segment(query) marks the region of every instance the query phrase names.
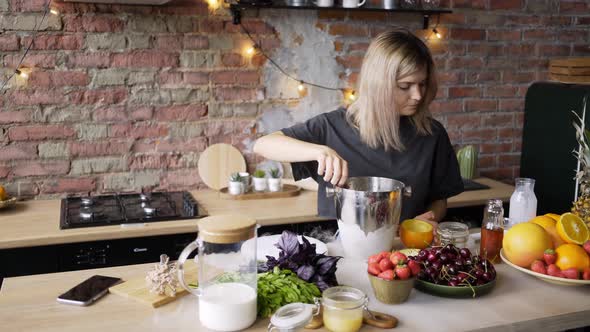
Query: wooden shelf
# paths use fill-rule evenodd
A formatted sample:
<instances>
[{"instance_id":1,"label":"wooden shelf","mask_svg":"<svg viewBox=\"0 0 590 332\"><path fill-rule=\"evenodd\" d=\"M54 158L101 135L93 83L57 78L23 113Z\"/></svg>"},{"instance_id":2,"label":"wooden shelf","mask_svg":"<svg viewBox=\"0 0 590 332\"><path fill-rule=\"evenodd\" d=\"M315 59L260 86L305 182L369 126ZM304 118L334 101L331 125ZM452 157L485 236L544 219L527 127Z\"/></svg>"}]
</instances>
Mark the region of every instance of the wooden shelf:
<instances>
[{"instance_id":1,"label":"wooden shelf","mask_svg":"<svg viewBox=\"0 0 590 332\"><path fill-rule=\"evenodd\" d=\"M234 24L239 24L241 19L241 11L251 9L285 9L304 10L357 11L388 12L391 13L411 13L422 14L424 18L424 29L428 28L430 16L447 13L452 13L452 10L445 8L436 8L432 9L418 8L402 8L386 9L378 5L367 4L357 8L347 8L337 5L330 7L320 7L313 4L312 0L308 0L301 5L288 4L286 0L273 0L271 4L262 4L238 3L234 1L230 1L230 7L234 20Z\"/></svg>"}]
</instances>

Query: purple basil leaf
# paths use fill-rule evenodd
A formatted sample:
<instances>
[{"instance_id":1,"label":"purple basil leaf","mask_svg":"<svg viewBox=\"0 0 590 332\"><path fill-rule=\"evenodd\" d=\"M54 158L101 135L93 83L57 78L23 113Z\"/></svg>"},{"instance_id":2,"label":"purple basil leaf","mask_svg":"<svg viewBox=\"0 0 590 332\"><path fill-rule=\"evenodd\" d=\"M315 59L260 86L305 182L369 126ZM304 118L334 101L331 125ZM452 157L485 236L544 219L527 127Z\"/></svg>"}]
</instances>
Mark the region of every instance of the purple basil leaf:
<instances>
[{"instance_id":1,"label":"purple basil leaf","mask_svg":"<svg viewBox=\"0 0 590 332\"><path fill-rule=\"evenodd\" d=\"M296 234L292 232L284 230L282 233L280 238L278 242L275 246L283 251L285 255L290 256L297 253L299 250L299 243Z\"/></svg>"},{"instance_id":2,"label":"purple basil leaf","mask_svg":"<svg viewBox=\"0 0 590 332\"><path fill-rule=\"evenodd\" d=\"M316 263L317 272L321 275L326 275L335 273L337 266L337 264L338 260L342 257L336 256L326 256L317 260Z\"/></svg>"},{"instance_id":3,"label":"purple basil leaf","mask_svg":"<svg viewBox=\"0 0 590 332\"><path fill-rule=\"evenodd\" d=\"M309 265L303 265L298 268L296 272L299 278L309 282L315 274L315 270L313 266Z\"/></svg>"}]
</instances>

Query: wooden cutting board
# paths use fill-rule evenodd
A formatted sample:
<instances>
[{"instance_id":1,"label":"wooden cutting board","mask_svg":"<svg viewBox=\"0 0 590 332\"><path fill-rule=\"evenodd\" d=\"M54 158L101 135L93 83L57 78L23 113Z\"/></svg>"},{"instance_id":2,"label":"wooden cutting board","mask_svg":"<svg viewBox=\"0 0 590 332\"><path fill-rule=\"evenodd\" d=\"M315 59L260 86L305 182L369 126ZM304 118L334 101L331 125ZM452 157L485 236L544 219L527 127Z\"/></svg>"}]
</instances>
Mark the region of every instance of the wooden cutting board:
<instances>
[{"instance_id":1,"label":"wooden cutting board","mask_svg":"<svg viewBox=\"0 0 590 332\"><path fill-rule=\"evenodd\" d=\"M219 190L224 187L227 187L230 175L236 172L246 172L246 162L239 150L229 144L219 143L208 147L201 155L198 162L198 167L199 175L205 184L209 187L215 190Z\"/></svg>"},{"instance_id":2,"label":"wooden cutting board","mask_svg":"<svg viewBox=\"0 0 590 332\"><path fill-rule=\"evenodd\" d=\"M158 295L154 293L151 293L145 279L147 273L142 276L128 280L110 288L110 292L127 298L135 300L155 308L171 302L190 293L181 286L177 287L177 292L175 297ZM191 261L187 261L185 264L185 281L188 283L197 283L197 265Z\"/></svg>"}]
</instances>

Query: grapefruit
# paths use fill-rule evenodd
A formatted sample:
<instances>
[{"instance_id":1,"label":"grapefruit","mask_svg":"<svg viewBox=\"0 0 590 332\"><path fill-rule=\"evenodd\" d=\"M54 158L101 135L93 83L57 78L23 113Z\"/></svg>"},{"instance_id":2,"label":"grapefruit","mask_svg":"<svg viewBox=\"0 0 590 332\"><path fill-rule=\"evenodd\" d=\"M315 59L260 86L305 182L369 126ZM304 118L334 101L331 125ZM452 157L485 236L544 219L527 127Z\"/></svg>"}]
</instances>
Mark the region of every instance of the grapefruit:
<instances>
[{"instance_id":1,"label":"grapefruit","mask_svg":"<svg viewBox=\"0 0 590 332\"><path fill-rule=\"evenodd\" d=\"M586 268L590 267L590 258L583 248L581 246L574 244L563 244L556 249L557 259L556 264L562 271L571 268L575 268L581 272Z\"/></svg>"},{"instance_id":2,"label":"grapefruit","mask_svg":"<svg viewBox=\"0 0 590 332\"><path fill-rule=\"evenodd\" d=\"M553 243L553 247L555 248L566 242L558 235L556 227L556 220L550 216L546 215L544 216L538 216L534 218L529 221L539 225L544 228L546 232L550 235Z\"/></svg>"},{"instance_id":3,"label":"grapefruit","mask_svg":"<svg viewBox=\"0 0 590 332\"><path fill-rule=\"evenodd\" d=\"M503 243L503 251L507 259L514 264L519 266L528 268L535 259L543 260L543 255L545 250L554 248L551 238L544 228L535 223L527 222L517 224L509 229L504 236Z\"/></svg>"}]
</instances>

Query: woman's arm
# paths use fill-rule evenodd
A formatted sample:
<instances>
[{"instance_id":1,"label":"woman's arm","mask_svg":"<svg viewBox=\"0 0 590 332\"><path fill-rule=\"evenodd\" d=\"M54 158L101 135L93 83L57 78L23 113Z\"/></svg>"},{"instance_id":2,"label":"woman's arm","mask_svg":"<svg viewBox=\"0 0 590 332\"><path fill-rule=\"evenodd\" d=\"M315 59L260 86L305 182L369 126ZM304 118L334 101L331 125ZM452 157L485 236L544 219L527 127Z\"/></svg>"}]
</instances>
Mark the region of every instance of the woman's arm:
<instances>
[{"instance_id":1,"label":"woman's arm","mask_svg":"<svg viewBox=\"0 0 590 332\"><path fill-rule=\"evenodd\" d=\"M337 152L327 146L306 142L289 137L280 132L276 132L260 138L256 142L253 148L254 152L268 159L284 162L293 162L318 161L318 174L323 176L324 180L335 185L343 185L348 177L348 169L347 162L339 156Z\"/></svg>"},{"instance_id":2,"label":"woman's arm","mask_svg":"<svg viewBox=\"0 0 590 332\"><path fill-rule=\"evenodd\" d=\"M434 226L433 232L436 228L438 223L443 219L446 214L447 204L447 199L439 199L441 200L436 200L431 203L428 208L427 212L415 217L415 219L420 219L428 222Z\"/></svg>"}]
</instances>

